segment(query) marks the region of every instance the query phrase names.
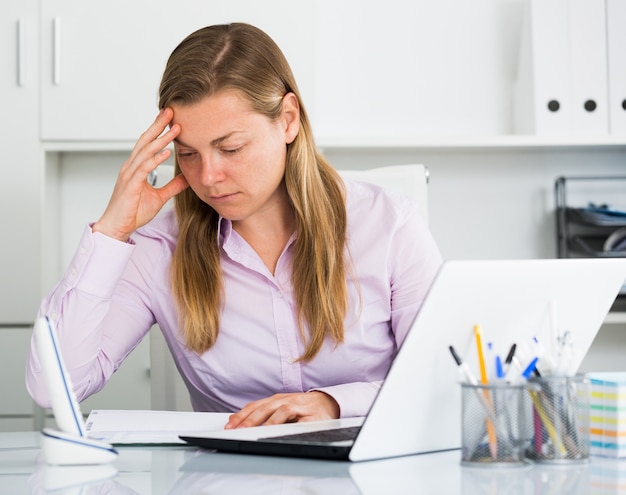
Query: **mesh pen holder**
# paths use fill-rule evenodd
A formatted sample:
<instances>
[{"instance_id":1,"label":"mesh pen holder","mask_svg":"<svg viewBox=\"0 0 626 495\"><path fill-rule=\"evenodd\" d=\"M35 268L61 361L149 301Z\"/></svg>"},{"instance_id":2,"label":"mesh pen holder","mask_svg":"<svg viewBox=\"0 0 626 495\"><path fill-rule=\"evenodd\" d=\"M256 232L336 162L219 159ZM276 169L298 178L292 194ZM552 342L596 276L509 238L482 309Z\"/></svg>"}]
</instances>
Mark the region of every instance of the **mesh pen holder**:
<instances>
[{"instance_id":1,"label":"mesh pen holder","mask_svg":"<svg viewBox=\"0 0 626 495\"><path fill-rule=\"evenodd\" d=\"M588 380L582 375L577 375L572 377L564 377L553 376L529 379L527 386L527 391L532 403L533 427L533 434L531 442L526 451L526 457L535 462L557 463L588 462L590 446L589 411L590 397Z\"/></svg>"},{"instance_id":2,"label":"mesh pen holder","mask_svg":"<svg viewBox=\"0 0 626 495\"><path fill-rule=\"evenodd\" d=\"M485 385L474 385L462 383L462 440L461 465L468 466L508 467L527 465L524 454L532 433L530 426L530 401L524 385L512 385L504 383Z\"/></svg>"}]
</instances>

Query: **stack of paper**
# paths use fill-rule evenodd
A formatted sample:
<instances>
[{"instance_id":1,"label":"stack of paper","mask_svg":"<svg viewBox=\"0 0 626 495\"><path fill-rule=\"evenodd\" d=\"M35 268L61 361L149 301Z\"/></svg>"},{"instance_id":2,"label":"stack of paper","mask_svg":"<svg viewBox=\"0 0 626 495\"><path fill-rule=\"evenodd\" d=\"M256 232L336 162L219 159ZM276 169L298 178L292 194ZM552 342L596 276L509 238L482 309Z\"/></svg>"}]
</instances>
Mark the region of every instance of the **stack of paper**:
<instances>
[{"instance_id":1,"label":"stack of paper","mask_svg":"<svg viewBox=\"0 0 626 495\"><path fill-rule=\"evenodd\" d=\"M112 444L185 444L178 435L191 435L223 429L231 413L191 412L140 410L93 410L86 421L86 427L89 437L100 439Z\"/></svg>"},{"instance_id":2,"label":"stack of paper","mask_svg":"<svg viewBox=\"0 0 626 495\"><path fill-rule=\"evenodd\" d=\"M590 414L590 426L591 454L606 457L626 457L626 372L608 372L604 373L588 373L591 385Z\"/></svg>"}]
</instances>

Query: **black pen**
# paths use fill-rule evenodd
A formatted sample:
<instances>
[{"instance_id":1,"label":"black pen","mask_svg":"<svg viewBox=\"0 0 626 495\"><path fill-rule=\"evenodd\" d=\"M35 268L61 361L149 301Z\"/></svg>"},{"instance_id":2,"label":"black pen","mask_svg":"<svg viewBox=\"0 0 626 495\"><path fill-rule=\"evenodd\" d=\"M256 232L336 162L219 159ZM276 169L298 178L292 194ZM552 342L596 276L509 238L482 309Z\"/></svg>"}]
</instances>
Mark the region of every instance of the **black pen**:
<instances>
[{"instance_id":1,"label":"black pen","mask_svg":"<svg viewBox=\"0 0 626 495\"><path fill-rule=\"evenodd\" d=\"M514 343L511 347L509 352L506 357L505 362L506 365L510 365L512 361L516 351L516 343Z\"/></svg>"},{"instance_id":2,"label":"black pen","mask_svg":"<svg viewBox=\"0 0 626 495\"><path fill-rule=\"evenodd\" d=\"M449 346L449 349L457 365L458 370L462 372L465 382L472 385L476 385L478 384L477 380L469 368L466 363L464 363L453 347L454 346Z\"/></svg>"}]
</instances>

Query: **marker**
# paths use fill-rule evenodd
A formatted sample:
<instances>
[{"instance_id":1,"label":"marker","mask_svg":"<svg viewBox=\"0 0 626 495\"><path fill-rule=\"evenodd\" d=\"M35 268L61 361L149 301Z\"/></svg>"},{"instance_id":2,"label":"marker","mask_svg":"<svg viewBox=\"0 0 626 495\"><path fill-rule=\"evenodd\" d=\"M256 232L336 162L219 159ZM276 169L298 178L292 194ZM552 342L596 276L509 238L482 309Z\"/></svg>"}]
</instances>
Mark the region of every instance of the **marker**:
<instances>
[{"instance_id":1,"label":"marker","mask_svg":"<svg viewBox=\"0 0 626 495\"><path fill-rule=\"evenodd\" d=\"M463 362L456 352L452 345L448 347L456 363L459 370L463 376L466 383L473 385L477 385L478 381L472 373L467 364Z\"/></svg>"},{"instance_id":2,"label":"marker","mask_svg":"<svg viewBox=\"0 0 626 495\"><path fill-rule=\"evenodd\" d=\"M505 359L506 371L505 376L505 380L509 383L517 384L518 380L517 377L520 376L523 370L519 361L515 355L517 344L514 343L511 347Z\"/></svg>"},{"instance_id":3,"label":"marker","mask_svg":"<svg viewBox=\"0 0 626 495\"><path fill-rule=\"evenodd\" d=\"M478 385L478 381L467 365L456 352L453 346L449 346L449 349L457 365L457 369L460 371L464 378L465 382L476 387ZM476 390L476 394L488 417L494 422L496 421L490 405L483 393L477 388Z\"/></svg>"},{"instance_id":4,"label":"marker","mask_svg":"<svg viewBox=\"0 0 626 495\"><path fill-rule=\"evenodd\" d=\"M517 345L515 342L511 347L505 359L505 363L507 366L510 365L515 355Z\"/></svg>"}]
</instances>

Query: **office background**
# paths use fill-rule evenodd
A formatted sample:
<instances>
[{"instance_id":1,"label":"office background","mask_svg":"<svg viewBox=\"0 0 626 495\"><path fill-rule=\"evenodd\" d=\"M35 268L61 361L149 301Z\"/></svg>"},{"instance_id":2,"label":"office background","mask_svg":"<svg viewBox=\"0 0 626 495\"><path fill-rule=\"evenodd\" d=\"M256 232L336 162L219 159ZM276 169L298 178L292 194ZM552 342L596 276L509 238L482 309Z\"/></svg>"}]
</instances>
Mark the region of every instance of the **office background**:
<instances>
[{"instance_id":1,"label":"office background","mask_svg":"<svg viewBox=\"0 0 626 495\"><path fill-rule=\"evenodd\" d=\"M446 259L556 257L554 182L558 176L626 175L626 131L603 130L516 134L514 102L526 30L524 0L414 0L394 0L216 1L182 0L174 5L161 1L111 1L101 5L75 0L10 0L2 5L1 81L5 110L0 141L4 156L0 168L0 219L4 241L0 249L0 354L4 375L16 378L2 383L5 399L0 407L0 429L31 429L38 414L22 386L23 367L32 322L41 296L50 289L68 264L85 223L95 220L105 207L118 170L138 136L155 117L158 82L167 56L183 37L202 25L238 20L249 21L265 29L283 49L294 69L321 148L337 168L355 169L406 163L425 163L430 170L429 211L431 229ZM162 375L157 388L150 381L150 359L165 359L148 340L137 349L102 393L86 402L84 408L145 408L164 403L186 408L185 394L175 376ZM626 339L626 319L614 313L602 328L583 367L592 370L620 369L619 347ZM589 4L609 5L611 1L590 0ZM606 201L626 201L618 194Z\"/></svg>"}]
</instances>

